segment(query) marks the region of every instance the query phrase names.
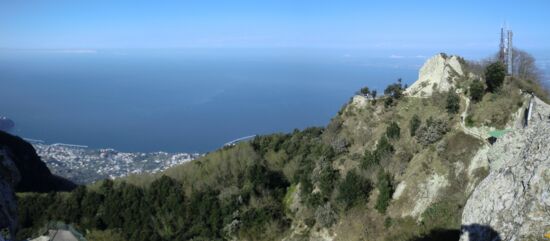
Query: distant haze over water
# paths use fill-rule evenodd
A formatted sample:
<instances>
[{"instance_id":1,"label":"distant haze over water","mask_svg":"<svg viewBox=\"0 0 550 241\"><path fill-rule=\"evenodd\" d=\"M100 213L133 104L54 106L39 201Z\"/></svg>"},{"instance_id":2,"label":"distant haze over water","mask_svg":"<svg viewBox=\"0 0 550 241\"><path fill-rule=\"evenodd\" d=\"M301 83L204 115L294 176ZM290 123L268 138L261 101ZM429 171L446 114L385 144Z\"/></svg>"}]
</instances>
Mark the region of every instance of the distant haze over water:
<instances>
[{"instance_id":1,"label":"distant haze over water","mask_svg":"<svg viewBox=\"0 0 550 241\"><path fill-rule=\"evenodd\" d=\"M389 52L377 53L372 51L280 49L118 50L97 50L75 49L71 50L0 50L0 116L8 117L16 122L15 134L48 142L60 142L86 145L97 148L108 147L126 151L206 152L214 150L230 140L249 135L291 131L295 128L326 125L329 121L357 90L364 86L377 89L380 94L386 85L400 78L410 84L416 80L419 68L426 59L437 52L414 52L406 55ZM549 54L541 60L541 68L550 68Z\"/></svg>"}]
</instances>

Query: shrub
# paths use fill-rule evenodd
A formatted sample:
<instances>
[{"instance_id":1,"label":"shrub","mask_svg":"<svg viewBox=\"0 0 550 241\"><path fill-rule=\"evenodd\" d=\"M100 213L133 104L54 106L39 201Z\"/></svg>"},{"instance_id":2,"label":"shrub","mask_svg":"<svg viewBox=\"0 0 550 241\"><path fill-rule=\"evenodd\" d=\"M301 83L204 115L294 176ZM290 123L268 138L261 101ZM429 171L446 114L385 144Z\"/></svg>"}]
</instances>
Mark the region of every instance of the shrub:
<instances>
[{"instance_id":1,"label":"shrub","mask_svg":"<svg viewBox=\"0 0 550 241\"><path fill-rule=\"evenodd\" d=\"M400 128L396 122L391 122L389 126L386 129L386 136L391 139L399 139L400 135Z\"/></svg>"},{"instance_id":2,"label":"shrub","mask_svg":"<svg viewBox=\"0 0 550 241\"><path fill-rule=\"evenodd\" d=\"M385 136L382 136L380 140L378 142L375 150L371 152L372 151L366 150L365 152L363 162L361 166L364 169L368 169L373 166L375 166L379 164L381 160L388 157L395 152L394 148Z\"/></svg>"},{"instance_id":3,"label":"shrub","mask_svg":"<svg viewBox=\"0 0 550 241\"><path fill-rule=\"evenodd\" d=\"M363 161L361 165L362 168L365 169L365 170L370 168L379 164L379 160L375 154L374 153L376 152L372 152L368 150L366 150L364 156Z\"/></svg>"},{"instance_id":4,"label":"shrub","mask_svg":"<svg viewBox=\"0 0 550 241\"><path fill-rule=\"evenodd\" d=\"M370 183L367 179L360 176L353 170L347 173L346 177L342 181L339 186L338 191L337 202L341 203L345 210L349 209L351 207L361 201L365 201L366 203L369 194L372 189L372 185Z\"/></svg>"},{"instance_id":5,"label":"shrub","mask_svg":"<svg viewBox=\"0 0 550 241\"><path fill-rule=\"evenodd\" d=\"M457 114L460 108L460 99L458 95L454 90L455 89L451 89L447 94L446 103L446 109L449 114Z\"/></svg>"},{"instance_id":6,"label":"shrub","mask_svg":"<svg viewBox=\"0 0 550 241\"><path fill-rule=\"evenodd\" d=\"M371 94L370 89L368 87L364 87L362 88L361 88L360 92L362 95L366 95L366 96Z\"/></svg>"},{"instance_id":7,"label":"shrub","mask_svg":"<svg viewBox=\"0 0 550 241\"><path fill-rule=\"evenodd\" d=\"M428 145L436 142L440 140L449 130L448 124L445 120L439 119L434 120L431 116L426 122L425 125L421 126L417 131L415 136L419 143L423 145Z\"/></svg>"},{"instance_id":8,"label":"shrub","mask_svg":"<svg viewBox=\"0 0 550 241\"><path fill-rule=\"evenodd\" d=\"M377 187L379 191L379 194L375 207L380 213L385 213L388 207L391 200L391 197L393 193L393 188L390 175L386 172L380 171L378 175L378 182Z\"/></svg>"},{"instance_id":9,"label":"shrub","mask_svg":"<svg viewBox=\"0 0 550 241\"><path fill-rule=\"evenodd\" d=\"M388 85L384 91L384 94L394 99L400 99L402 96L403 88L401 83L401 79L398 79L398 82L393 84Z\"/></svg>"},{"instance_id":10,"label":"shrub","mask_svg":"<svg viewBox=\"0 0 550 241\"><path fill-rule=\"evenodd\" d=\"M506 69L504 65L500 62L496 62L492 64L491 64L486 68L485 75L487 87L489 92L494 92L499 89L503 82L506 74Z\"/></svg>"},{"instance_id":11,"label":"shrub","mask_svg":"<svg viewBox=\"0 0 550 241\"><path fill-rule=\"evenodd\" d=\"M320 163L319 170L315 173L314 180L318 181L321 192L325 197L329 197L332 192L334 186L334 182L338 180L338 171L333 169L330 161L323 159Z\"/></svg>"},{"instance_id":12,"label":"shrub","mask_svg":"<svg viewBox=\"0 0 550 241\"><path fill-rule=\"evenodd\" d=\"M387 108L392 106L394 102L393 98L389 97L388 97L384 99L384 107Z\"/></svg>"},{"instance_id":13,"label":"shrub","mask_svg":"<svg viewBox=\"0 0 550 241\"><path fill-rule=\"evenodd\" d=\"M434 203L427 208L422 215L423 224L429 229L436 228L452 228L456 227L460 225L460 216L461 210L460 205L454 202L446 200L447 201L441 201Z\"/></svg>"},{"instance_id":14,"label":"shrub","mask_svg":"<svg viewBox=\"0 0 550 241\"><path fill-rule=\"evenodd\" d=\"M318 206L316 210L315 211L315 221L322 227L323 227L327 228L332 226L337 220L337 216L335 211L334 211L330 202L328 202L323 205Z\"/></svg>"},{"instance_id":15,"label":"shrub","mask_svg":"<svg viewBox=\"0 0 550 241\"><path fill-rule=\"evenodd\" d=\"M475 124L473 119L471 115L468 115L465 120L465 125L468 127L473 127L474 125Z\"/></svg>"},{"instance_id":16,"label":"shrub","mask_svg":"<svg viewBox=\"0 0 550 241\"><path fill-rule=\"evenodd\" d=\"M421 123L420 117L416 114L410 119L409 123L410 131L410 136L415 136L415 134L418 128L420 127Z\"/></svg>"},{"instance_id":17,"label":"shrub","mask_svg":"<svg viewBox=\"0 0 550 241\"><path fill-rule=\"evenodd\" d=\"M376 151L376 153L377 155L382 157L386 155L391 154L395 151L393 146L391 144L385 136L381 137L377 144Z\"/></svg>"},{"instance_id":18,"label":"shrub","mask_svg":"<svg viewBox=\"0 0 550 241\"><path fill-rule=\"evenodd\" d=\"M469 89L470 99L475 102L479 102L483 98L484 92L484 86L482 82L478 80L475 80L470 84Z\"/></svg>"},{"instance_id":19,"label":"shrub","mask_svg":"<svg viewBox=\"0 0 550 241\"><path fill-rule=\"evenodd\" d=\"M391 106L395 103L395 100L399 100L403 95L403 87L401 81L401 79L398 79L398 82L393 84L388 85L384 91L385 96L386 94L386 98L384 101L384 106L387 108Z\"/></svg>"}]
</instances>

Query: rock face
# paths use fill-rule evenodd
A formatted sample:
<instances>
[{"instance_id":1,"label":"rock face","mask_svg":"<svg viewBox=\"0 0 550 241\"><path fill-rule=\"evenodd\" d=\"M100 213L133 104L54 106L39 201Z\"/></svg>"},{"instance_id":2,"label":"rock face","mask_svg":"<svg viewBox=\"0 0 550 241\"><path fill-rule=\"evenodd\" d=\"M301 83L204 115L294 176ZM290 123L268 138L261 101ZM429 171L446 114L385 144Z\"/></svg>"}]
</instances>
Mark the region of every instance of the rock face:
<instances>
[{"instance_id":1,"label":"rock face","mask_svg":"<svg viewBox=\"0 0 550 241\"><path fill-rule=\"evenodd\" d=\"M69 181L51 174L45 163L39 158L31 144L16 136L0 131L0 231L8 231L13 239L18 224L17 217L17 206L15 194L16 191L25 192L68 191L73 189L77 186ZM0 232L0 241L5 239L1 235L5 232Z\"/></svg>"},{"instance_id":2,"label":"rock face","mask_svg":"<svg viewBox=\"0 0 550 241\"><path fill-rule=\"evenodd\" d=\"M546 232L550 231L550 106L535 97L534 101L535 107L528 126L524 129L519 129L507 134L497 141L488 154L491 170L488 176L477 186L465 205L462 217L463 230L462 241L485 240L541 240ZM474 225L491 228L470 228Z\"/></svg>"},{"instance_id":3,"label":"rock face","mask_svg":"<svg viewBox=\"0 0 550 241\"><path fill-rule=\"evenodd\" d=\"M0 148L0 219L0 229L7 229L12 236L14 236L17 225L17 209L16 200L15 196L14 191L15 186L19 183L21 177L19 172L15 164L10 156L8 151ZM2 234L0 234L0 240L3 240Z\"/></svg>"},{"instance_id":4,"label":"rock face","mask_svg":"<svg viewBox=\"0 0 550 241\"><path fill-rule=\"evenodd\" d=\"M422 67L419 72L419 77L417 81L405 90L405 94L417 97L426 97L431 96L434 91L448 91L461 76L465 76L458 56L447 56L444 54L438 54L429 59Z\"/></svg>"},{"instance_id":5,"label":"rock face","mask_svg":"<svg viewBox=\"0 0 550 241\"><path fill-rule=\"evenodd\" d=\"M31 144L16 136L0 131L0 147L11 153L11 157L21 175L21 180L15 188L19 192L38 192L61 191L68 191L73 189L77 186L75 184L67 180L52 174L44 162L40 158Z\"/></svg>"}]
</instances>

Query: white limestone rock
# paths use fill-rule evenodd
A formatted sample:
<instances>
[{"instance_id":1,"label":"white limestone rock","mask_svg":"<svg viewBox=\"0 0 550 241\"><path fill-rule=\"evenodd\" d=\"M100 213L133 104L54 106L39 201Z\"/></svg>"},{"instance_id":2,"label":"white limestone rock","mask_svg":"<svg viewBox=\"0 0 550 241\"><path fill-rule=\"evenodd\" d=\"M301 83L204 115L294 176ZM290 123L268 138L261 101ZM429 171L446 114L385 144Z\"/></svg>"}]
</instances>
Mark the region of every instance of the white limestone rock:
<instances>
[{"instance_id":1,"label":"white limestone rock","mask_svg":"<svg viewBox=\"0 0 550 241\"><path fill-rule=\"evenodd\" d=\"M491 169L489 175L477 186L465 205L462 217L463 230L462 241L492 240L496 239L505 241L512 240L536 240L543 239L543 235L550 230L550 106L535 98L535 108L529 125L524 129L520 129L506 135L495 143L488 154Z\"/></svg>"},{"instance_id":2,"label":"white limestone rock","mask_svg":"<svg viewBox=\"0 0 550 241\"><path fill-rule=\"evenodd\" d=\"M405 90L406 95L417 97L430 97L434 91L447 91L455 85L459 78L465 75L458 57L456 56L447 56L443 54L437 54L425 62L425 64L420 68L418 80Z\"/></svg>"}]
</instances>

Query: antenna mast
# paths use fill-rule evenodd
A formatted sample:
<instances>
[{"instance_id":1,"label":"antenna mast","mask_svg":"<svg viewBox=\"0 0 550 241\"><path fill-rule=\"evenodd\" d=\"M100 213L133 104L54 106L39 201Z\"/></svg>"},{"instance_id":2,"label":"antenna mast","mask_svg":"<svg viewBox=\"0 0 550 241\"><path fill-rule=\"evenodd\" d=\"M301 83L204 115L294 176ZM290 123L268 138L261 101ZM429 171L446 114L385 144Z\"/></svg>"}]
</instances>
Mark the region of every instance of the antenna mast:
<instances>
[{"instance_id":1,"label":"antenna mast","mask_svg":"<svg viewBox=\"0 0 550 241\"><path fill-rule=\"evenodd\" d=\"M513 75L513 34L512 30L508 29L508 26L505 24L501 29L500 43L499 48L499 56L498 54L499 61L505 65L507 70L507 74L511 76Z\"/></svg>"}]
</instances>

